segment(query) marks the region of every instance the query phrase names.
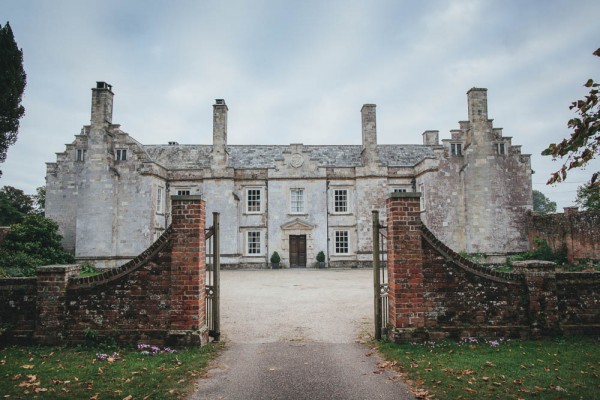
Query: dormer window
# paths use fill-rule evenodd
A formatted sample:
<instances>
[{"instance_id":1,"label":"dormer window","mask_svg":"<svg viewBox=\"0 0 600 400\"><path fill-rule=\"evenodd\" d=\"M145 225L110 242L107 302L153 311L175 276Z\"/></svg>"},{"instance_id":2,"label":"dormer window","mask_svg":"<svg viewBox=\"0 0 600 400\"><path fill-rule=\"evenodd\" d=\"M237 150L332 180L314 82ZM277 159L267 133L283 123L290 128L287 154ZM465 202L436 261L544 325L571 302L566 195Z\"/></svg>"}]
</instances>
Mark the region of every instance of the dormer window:
<instances>
[{"instance_id":1,"label":"dormer window","mask_svg":"<svg viewBox=\"0 0 600 400\"><path fill-rule=\"evenodd\" d=\"M454 156L462 156L462 144L460 143L451 143L450 148L451 146L451 155Z\"/></svg>"},{"instance_id":2,"label":"dormer window","mask_svg":"<svg viewBox=\"0 0 600 400\"><path fill-rule=\"evenodd\" d=\"M506 155L506 148L505 143L497 143L497 153L500 155Z\"/></svg>"},{"instance_id":3,"label":"dormer window","mask_svg":"<svg viewBox=\"0 0 600 400\"><path fill-rule=\"evenodd\" d=\"M85 149L77 149L76 152L76 161L85 161L85 157L86 151Z\"/></svg>"},{"instance_id":4,"label":"dormer window","mask_svg":"<svg viewBox=\"0 0 600 400\"><path fill-rule=\"evenodd\" d=\"M127 150L125 149L116 149L116 161L126 161L127 159Z\"/></svg>"}]
</instances>

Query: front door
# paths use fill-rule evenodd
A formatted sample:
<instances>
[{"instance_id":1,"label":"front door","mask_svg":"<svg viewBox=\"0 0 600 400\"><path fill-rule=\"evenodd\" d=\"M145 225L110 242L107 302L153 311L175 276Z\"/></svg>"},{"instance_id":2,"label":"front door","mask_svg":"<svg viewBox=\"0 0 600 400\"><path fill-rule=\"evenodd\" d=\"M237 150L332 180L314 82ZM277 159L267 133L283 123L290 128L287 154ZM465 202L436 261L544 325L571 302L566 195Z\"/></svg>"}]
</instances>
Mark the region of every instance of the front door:
<instances>
[{"instance_id":1,"label":"front door","mask_svg":"<svg viewBox=\"0 0 600 400\"><path fill-rule=\"evenodd\" d=\"M290 249L290 267L306 267L306 235L289 235Z\"/></svg>"}]
</instances>

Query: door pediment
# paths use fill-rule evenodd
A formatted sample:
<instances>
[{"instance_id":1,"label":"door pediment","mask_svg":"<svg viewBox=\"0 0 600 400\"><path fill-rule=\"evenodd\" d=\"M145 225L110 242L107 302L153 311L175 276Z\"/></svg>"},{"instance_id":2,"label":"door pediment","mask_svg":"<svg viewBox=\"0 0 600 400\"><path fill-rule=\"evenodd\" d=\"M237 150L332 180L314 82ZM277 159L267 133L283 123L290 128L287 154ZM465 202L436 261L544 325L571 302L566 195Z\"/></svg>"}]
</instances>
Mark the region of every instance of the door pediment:
<instances>
[{"instance_id":1,"label":"door pediment","mask_svg":"<svg viewBox=\"0 0 600 400\"><path fill-rule=\"evenodd\" d=\"M281 229L284 230L312 230L314 227L314 225L300 219L300 218L296 218L286 223L282 225L281 224Z\"/></svg>"}]
</instances>

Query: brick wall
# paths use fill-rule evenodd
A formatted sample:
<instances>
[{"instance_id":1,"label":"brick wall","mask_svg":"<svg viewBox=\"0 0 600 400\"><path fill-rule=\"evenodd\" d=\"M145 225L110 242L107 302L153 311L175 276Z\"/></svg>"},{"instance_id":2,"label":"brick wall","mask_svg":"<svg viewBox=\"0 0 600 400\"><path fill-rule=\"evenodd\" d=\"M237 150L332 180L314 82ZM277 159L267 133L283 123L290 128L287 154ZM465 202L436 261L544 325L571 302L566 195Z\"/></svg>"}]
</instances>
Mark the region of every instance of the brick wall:
<instances>
[{"instance_id":1,"label":"brick wall","mask_svg":"<svg viewBox=\"0 0 600 400\"><path fill-rule=\"evenodd\" d=\"M14 341L19 342L27 342L32 336L35 329L37 291L36 278L6 278L0 280L0 342L7 343Z\"/></svg>"},{"instance_id":2,"label":"brick wall","mask_svg":"<svg viewBox=\"0 0 600 400\"><path fill-rule=\"evenodd\" d=\"M389 288L390 338L398 342L472 336L485 337L534 337L565 334L593 334L600 326L600 273L556 273L554 263L539 261L526 261L514 264L514 273L504 273L467 261L440 241L419 221L419 193L392 194L387 201L387 235Z\"/></svg>"},{"instance_id":3,"label":"brick wall","mask_svg":"<svg viewBox=\"0 0 600 400\"><path fill-rule=\"evenodd\" d=\"M559 250L566 249L568 259L573 262L580 260L600 260L600 215L600 211L597 210L593 211L577 212L576 210L565 209L565 213L541 215L533 212L529 217L528 224L529 240L530 248L536 247L534 239L539 238L546 240L550 246L555 250Z\"/></svg>"},{"instance_id":4,"label":"brick wall","mask_svg":"<svg viewBox=\"0 0 600 400\"><path fill-rule=\"evenodd\" d=\"M0 323L8 328L5 333L6 339L33 338L35 342L45 344L78 343L86 340L86 330L95 332L99 337L113 337L120 342L141 342L161 344L202 345L208 341L205 306L205 205L199 196L173 196L172 201L173 223L169 229L150 247L130 262L92 277L78 277L79 267L74 265L47 266L39 268L36 279L0 280Z\"/></svg>"}]
</instances>

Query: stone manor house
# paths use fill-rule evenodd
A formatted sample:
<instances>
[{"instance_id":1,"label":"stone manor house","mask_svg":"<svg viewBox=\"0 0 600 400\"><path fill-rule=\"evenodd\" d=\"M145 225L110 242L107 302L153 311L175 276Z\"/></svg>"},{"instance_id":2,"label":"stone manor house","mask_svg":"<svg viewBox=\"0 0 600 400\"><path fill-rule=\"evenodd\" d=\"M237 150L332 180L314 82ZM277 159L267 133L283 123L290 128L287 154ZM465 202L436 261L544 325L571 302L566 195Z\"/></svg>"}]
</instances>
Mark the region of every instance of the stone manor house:
<instances>
[{"instance_id":1,"label":"stone manor house","mask_svg":"<svg viewBox=\"0 0 600 400\"><path fill-rule=\"evenodd\" d=\"M421 193L421 219L436 236L454 250L500 254L526 250L528 246L525 212L532 208L530 155L521 154L521 146L515 145L487 116L487 89L473 88L467 92L468 120L459 122L459 129L450 131L450 138L439 140L439 131L424 131L422 144L377 144L376 105L366 103L362 108L362 145L232 145L227 142L227 104L218 98L213 106L213 145L185 145L174 142L157 145L143 145L112 122L113 96L112 86L100 81L92 91L91 124L85 126L47 168L46 216L58 222L66 249L74 253L78 261L91 261L101 266L121 265L146 249L170 223L171 195L200 195L206 200L208 225L212 224L212 212L220 212L222 265L265 267L273 251L279 252L284 266L296 267L315 266L317 252L323 251L330 266L358 266L371 264L372 256L372 210L379 209L384 222L384 201L391 192L416 191Z\"/></svg>"}]
</instances>

